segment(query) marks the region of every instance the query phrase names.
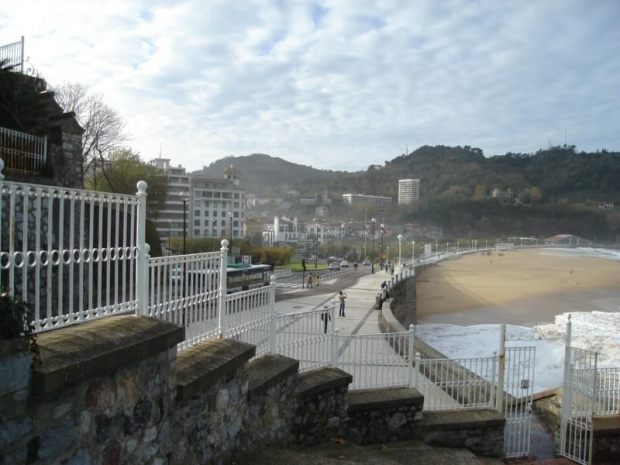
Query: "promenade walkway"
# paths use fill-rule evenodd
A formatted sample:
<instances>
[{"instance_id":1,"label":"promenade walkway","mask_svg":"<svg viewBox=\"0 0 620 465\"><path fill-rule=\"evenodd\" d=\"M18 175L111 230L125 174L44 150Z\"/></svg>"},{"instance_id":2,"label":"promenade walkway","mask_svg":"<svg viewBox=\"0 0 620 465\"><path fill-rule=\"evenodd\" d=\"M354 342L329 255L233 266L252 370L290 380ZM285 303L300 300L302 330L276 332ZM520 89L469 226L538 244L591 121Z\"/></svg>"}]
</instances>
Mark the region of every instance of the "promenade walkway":
<instances>
[{"instance_id":1,"label":"promenade walkway","mask_svg":"<svg viewBox=\"0 0 620 465\"><path fill-rule=\"evenodd\" d=\"M354 273L347 273L335 279L322 282L318 288L304 289L299 288L278 294L276 301L277 312L281 314L311 311L322 308L336 298L339 291L343 290L347 294L344 317L336 316L336 328L340 336L377 334L381 332L378 321L382 312L374 309L376 298L383 282L389 280L391 275L377 268L375 274L370 274L370 267L360 269ZM398 384L408 379L408 369L398 359L393 348L385 338L379 338L372 343L362 346L351 344L345 344L339 348L340 358L349 361L359 359L361 354L355 352L360 350L373 351L363 358L379 360L383 362L374 364L373 369L367 370L353 363L346 363L342 368L355 376L354 384L359 383L370 386L380 378ZM440 389L432 388L432 383L419 373L419 380L424 387L422 391L427 396L432 395L435 400L443 405L457 405L456 401ZM335 315L339 315L337 306ZM380 373L376 372L381 367Z\"/></svg>"}]
</instances>

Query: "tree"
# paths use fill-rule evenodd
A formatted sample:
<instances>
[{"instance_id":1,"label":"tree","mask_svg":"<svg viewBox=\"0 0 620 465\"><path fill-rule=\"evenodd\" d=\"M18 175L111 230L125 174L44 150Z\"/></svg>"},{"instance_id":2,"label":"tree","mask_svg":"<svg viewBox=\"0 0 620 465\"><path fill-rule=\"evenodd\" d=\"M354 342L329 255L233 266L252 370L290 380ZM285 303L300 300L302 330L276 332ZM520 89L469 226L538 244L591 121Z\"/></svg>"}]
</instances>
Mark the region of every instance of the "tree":
<instances>
[{"instance_id":1,"label":"tree","mask_svg":"<svg viewBox=\"0 0 620 465\"><path fill-rule=\"evenodd\" d=\"M82 137L83 153L83 172L84 178L91 177L97 179L95 173L98 169L103 170L107 169L111 154L121 148L126 139L124 132L124 123L120 115L104 103L100 94L89 94L88 87L78 83L65 83L54 90L57 103L67 112L73 111L79 123L84 129L84 133Z\"/></svg>"},{"instance_id":2,"label":"tree","mask_svg":"<svg viewBox=\"0 0 620 465\"><path fill-rule=\"evenodd\" d=\"M105 169L94 173L84 181L88 188L96 186L98 190L126 194L135 194L137 190L136 184L141 180L147 181L147 210L149 218L156 219L165 204L168 191L168 178L162 170L141 160L140 156L127 149L122 149L111 153Z\"/></svg>"}]
</instances>

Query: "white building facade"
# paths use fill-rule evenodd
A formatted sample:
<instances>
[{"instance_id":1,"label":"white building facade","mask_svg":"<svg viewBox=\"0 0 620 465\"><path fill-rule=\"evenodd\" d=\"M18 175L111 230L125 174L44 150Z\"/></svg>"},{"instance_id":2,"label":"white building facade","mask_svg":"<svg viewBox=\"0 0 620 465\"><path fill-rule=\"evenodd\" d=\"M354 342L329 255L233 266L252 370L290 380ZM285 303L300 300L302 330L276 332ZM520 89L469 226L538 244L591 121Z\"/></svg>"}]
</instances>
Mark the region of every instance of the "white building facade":
<instances>
[{"instance_id":1,"label":"white building facade","mask_svg":"<svg viewBox=\"0 0 620 465\"><path fill-rule=\"evenodd\" d=\"M385 206L390 205L392 201L391 197L383 196L379 196L360 194L343 194L343 203L348 204L366 204L374 206Z\"/></svg>"},{"instance_id":2,"label":"white building facade","mask_svg":"<svg viewBox=\"0 0 620 465\"><path fill-rule=\"evenodd\" d=\"M245 190L240 186L240 175L232 166L224 171L225 176L220 178L216 177L197 176L186 173L186 169L180 165L175 168L170 165L170 159L158 158L151 161L152 164L161 169L167 174L169 181L169 193L165 206L155 224L160 238L173 237L182 237L184 224L183 212L185 199L185 226L187 237L208 237L233 239L242 237L243 231L243 224L246 206Z\"/></svg>"},{"instance_id":3,"label":"white building facade","mask_svg":"<svg viewBox=\"0 0 620 465\"><path fill-rule=\"evenodd\" d=\"M407 205L419 200L420 196L420 179L402 179L398 181L398 205Z\"/></svg>"}]
</instances>

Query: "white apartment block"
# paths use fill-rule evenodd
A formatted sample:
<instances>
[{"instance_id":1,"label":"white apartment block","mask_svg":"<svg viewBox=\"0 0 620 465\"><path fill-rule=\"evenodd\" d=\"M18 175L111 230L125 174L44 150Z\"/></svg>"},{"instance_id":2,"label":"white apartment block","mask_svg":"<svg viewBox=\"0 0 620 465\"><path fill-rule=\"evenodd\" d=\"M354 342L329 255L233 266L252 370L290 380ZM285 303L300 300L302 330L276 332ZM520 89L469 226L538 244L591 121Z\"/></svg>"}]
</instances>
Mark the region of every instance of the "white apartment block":
<instances>
[{"instance_id":1,"label":"white apartment block","mask_svg":"<svg viewBox=\"0 0 620 465\"><path fill-rule=\"evenodd\" d=\"M402 179L398 181L398 205L407 205L419 200L420 196L420 179Z\"/></svg>"},{"instance_id":2,"label":"white apartment block","mask_svg":"<svg viewBox=\"0 0 620 465\"><path fill-rule=\"evenodd\" d=\"M187 237L240 238L243 233L243 222L246 202L245 191L239 184L239 174L232 166L224 171L226 176L222 178L191 175L186 173L186 169L180 166L175 168L171 166L169 159L156 158L151 163L165 171L169 179L169 193L167 201L156 223L156 227L161 238L168 237L183 237L183 202L185 198L186 222L186 229ZM182 197L181 193L188 193Z\"/></svg>"},{"instance_id":3,"label":"white apartment block","mask_svg":"<svg viewBox=\"0 0 620 465\"><path fill-rule=\"evenodd\" d=\"M385 206L390 205L392 201L391 197L383 196L379 196L359 194L342 194L343 202L349 204L366 204L374 206Z\"/></svg>"}]
</instances>

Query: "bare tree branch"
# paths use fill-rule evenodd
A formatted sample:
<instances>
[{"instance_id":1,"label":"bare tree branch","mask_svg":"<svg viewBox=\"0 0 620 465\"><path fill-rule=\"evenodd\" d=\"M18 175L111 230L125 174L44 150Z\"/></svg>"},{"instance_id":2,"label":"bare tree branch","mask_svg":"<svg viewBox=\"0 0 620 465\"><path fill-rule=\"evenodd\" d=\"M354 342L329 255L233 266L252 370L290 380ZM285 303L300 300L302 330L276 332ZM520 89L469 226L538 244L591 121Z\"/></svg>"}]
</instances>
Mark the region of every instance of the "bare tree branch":
<instances>
[{"instance_id":1,"label":"bare tree branch","mask_svg":"<svg viewBox=\"0 0 620 465\"><path fill-rule=\"evenodd\" d=\"M83 176L94 176L93 172L99 164L97 160L101 162L100 167L104 170L109 161L110 154L121 147L126 140L124 129L124 122L118 113L104 103L100 94L89 94L88 87L78 83L66 83L55 89L56 100L65 112L74 111L76 118L85 131L82 138L83 152Z\"/></svg>"}]
</instances>

